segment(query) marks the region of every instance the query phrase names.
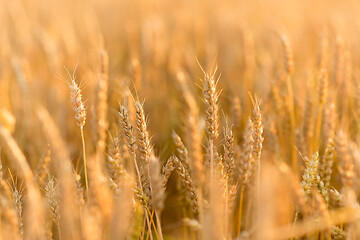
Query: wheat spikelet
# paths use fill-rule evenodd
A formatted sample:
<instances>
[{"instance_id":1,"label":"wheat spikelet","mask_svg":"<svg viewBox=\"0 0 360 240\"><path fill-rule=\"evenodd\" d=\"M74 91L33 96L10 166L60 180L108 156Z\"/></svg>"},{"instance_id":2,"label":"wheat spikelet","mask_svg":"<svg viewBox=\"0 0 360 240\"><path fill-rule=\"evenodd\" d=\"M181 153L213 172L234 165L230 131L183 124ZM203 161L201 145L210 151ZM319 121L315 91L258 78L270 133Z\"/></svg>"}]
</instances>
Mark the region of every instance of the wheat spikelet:
<instances>
[{"instance_id":1,"label":"wheat spikelet","mask_svg":"<svg viewBox=\"0 0 360 240\"><path fill-rule=\"evenodd\" d=\"M170 157L167 161L165 165L164 165L162 169L163 187L165 188L166 185L172 172L174 171L176 167L175 164L175 156L170 156Z\"/></svg>"},{"instance_id":2,"label":"wheat spikelet","mask_svg":"<svg viewBox=\"0 0 360 240\"><path fill-rule=\"evenodd\" d=\"M176 170L179 175L183 191L183 196L190 205L192 210L194 214L197 214L199 210L198 207L198 202L196 193L193 184L192 180L190 176L186 171L186 170L180 161L175 157L174 156L175 167L176 165Z\"/></svg>"},{"instance_id":3,"label":"wheat spikelet","mask_svg":"<svg viewBox=\"0 0 360 240\"><path fill-rule=\"evenodd\" d=\"M239 166L237 166L238 168L240 181L244 186L248 185L250 181L256 164L254 159L253 152L254 143L253 136L253 123L249 117L248 122L245 130L244 137L243 148L241 153L240 162Z\"/></svg>"},{"instance_id":4,"label":"wheat spikelet","mask_svg":"<svg viewBox=\"0 0 360 240\"><path fill-rule=\"evenodd\" d=\"M319 156L317 151L312 157L311 159L307 158L308 157L303 157L305 162L306 167L303 175L302 178L301 186L304 192L307 197L311 194L312 188L315 186L317 179L318 172Z\"/></svg>"},{"instance_id":5,"label":"wheat spikelet","mask_svg":"<svg viewBox=\"0 0 360 240\"><path fill-rule=\"evenodd\" d=\"M206 131L211 141L215 140L218 136L219 123L218 108L219 110L218 104L219 92L216 91L217 82L214 77L215 77L216 69L212 75L205 73L205 78L203 88L204 101L206 104Z\"/></svg>"},{"instance_id":6,"label":"wheat spikelet","mask_svg":"<svg viewBox=\"0 0 360 240\"><path fill-rule=\"evenodd\" d=\"M75 117L77 121L77 123L79 127L83 128L86 122L86 111L82 98L82 94L81 90L76 81L76 79L73 74L73 76L71 76L71 84L69 85L70 87L72 103L73 103L73 108L75 112Z\"/></svg>"},{"instance_id":7,"label":"wheat spikelet","mask_svg":"<svg viewBox=\"0 0 360 240\"><path fill-rule=\"evenodd\" d=\"M109 176L110 178L115 184L118 183L120 176L125 174L126 172L123 165L116 159L112 156L109 156L106 158L107 162L107 167L109 172Z\"/></svg>"},{"instance_id":8,"label":"wheat spikelet","mask_svg":"<svg viewBox=\"0 0 360 240\"><path fill-rule=\"evenodd\" d=\"M143 108L143 106L140 102L136 102L135 104L136 110L136 123L137 129L136 127L137 133L137 142L139 153L139 158L143 164L148 164L151 153L151 147L149 135L147 129L147 125L145 116Z\"/></svg>"},{"instance_id":9,"label":"wheat spikelet","mask_svg":"<svg viewBox=\"0 0 360 240\"><path fill-rule=\"evenodd\" d=\"M59 191L57 182L55 178L53 177L51 177L46 184L45 189L45 193L48 204L51 211L51 218L57 225L59 224L60 214L59 205L60 207L59 200Z\"/></svg>"},{"instance_id":10,"label":"wheat spikelet","mask_svg":"<svg viewBox=\"0 0 360 240\"><path fill-rule=\"evenodd\" d=\"M187 149L181 139L179 135L174 131L172 131L172 138L176 148L177 154L178 152L178 158L189 173L191 174L189 160L188 152Z\"/></svg>"},{"instance_id":11,"label":"wheat spikelet","mask_svg":"<svg viewBox=\"0 0 360 240\"><path fill-rule=\"evenodd\" d=\"M149 134L147 130L147 125L142 104L138 102L135 103L136 113L136 127L137 125L136 131L137 135L136 135L138 154L139 161L140 165L140 169L141 179L143 190L145 194L149 194L149 174L150 176L149 167L149 161L151 154L152 149L150 141Z\"/></svg>"},{"instance_id":12,"label":"wheat spikelet","mask_svg":"<svg viewBox=\"0 0 360 240\"><path fill-rule=\"evenodd\" d=\"M223 162L226 174L230 177L233 171L234 165L234 137L232 129L230 128L226 125L224 132L225 143L224 146L224 157Z\"/></svg>"},{"instance_id":13,"label":"wheat spikelet","mask_svg":"<svg viewBox=\"0 0 360 240\"><path fill-rule=\"evenodd\" d=\"M134 132L130 121L129 114L125 106L121 105L120 108L119 114L120 118L120 122L125 136L126 142L129 152L132 156L135 156L136 152L136 146L137 148L136 141Z\"/></svg>"}]
</instances>

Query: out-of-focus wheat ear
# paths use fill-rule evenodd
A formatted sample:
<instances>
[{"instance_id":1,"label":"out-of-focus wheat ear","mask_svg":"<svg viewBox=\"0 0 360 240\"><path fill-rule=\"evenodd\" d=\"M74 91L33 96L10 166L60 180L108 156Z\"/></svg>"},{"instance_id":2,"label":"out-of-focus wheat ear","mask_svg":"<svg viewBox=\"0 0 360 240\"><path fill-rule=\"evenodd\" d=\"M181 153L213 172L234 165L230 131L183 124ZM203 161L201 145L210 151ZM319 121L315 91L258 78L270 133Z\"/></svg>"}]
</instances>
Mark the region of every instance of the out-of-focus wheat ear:
<instances>
[{"instance_id":1,"label":"out-of-focus wheat ear","mask_svg":"<svg viewBox=\"0 0 360 240\"><path fill-rule=\"evenodd\" d=\"M117 195L119 190L118 185L120 179L123 175L127 175L127 172L122 164L117 163L112 157L108 156L107 159L108 176L109 186L115 195Z\"/></svg>"},{"instance_id":2,"label":"out-of-focus wheat ear","mask_svg":"<svg viewBox=\"0 0 360 240\"><path fill-rule=\"evenodd\" d=\"M285 71L290 75L293 73L294 69L294 60L292 48L288 39L285 35L280 35L280 38L283 50L284 66Z\"/></svg>"},{"instance_id":3,"label":"out-of-focus wheat ear","mask_svg":"<svg viewBox=\"0 0 360 240\"><path fill-rule=\"evenodd\" d=\"M189 151L189 156L191 160L190 165L192 170L192 174L196 187L200 189L204 185L205 179L202 150L201 139L201 134L199 128L198 109L195 102L193 103L196 105L192 105L192 109L189 113L186 120L187 143Z\"/></svg>"},{"instance_id":4,"label":"out-of-focus wheat ear","mask_svg":"<svg viewBox=\"0 0 360 240\"><path fill-rule=\"evenodd\" d=\"M1 236L5 239L20 239L20 235L19 230L20 227L18 213L17 209L14 206L12 198L12 191L10 188L9 184L4 180L3 175L2 166L2 162L0 159L0 217L5 217L6 221L2 221L1 224Z\"/></svg>"},{"instance_id":5,"label":"out-of-focus wheat ear","mask_svg":"<svg viewBox=\"0 0 360 240\"><path fill-rule=\"evenodd\" d=\"M291 149L290 150L291 161L293 170L296 174L298 171L297 160L295 151L293 147L295 144L295 100L293 88L292 75L294 71L294 61L293 52L290 43L288 39L285 35L280 35L280 39L282 44L284 59L284 66L287 91L286 105L288 109L288 120L290 133L289 137Z\"/></svg>"},{"instance_id":6,"label":"out-of-focus wheat ear","mask_svg":"<svg viewBox=\"0 0 360 240\"><path fill-rule=\"evenodd\" d=\"M186 131L185 142L189 153L190 163L190 167L192 171L192 175L194 182L195 186L200 190L204 184L205 180L205 175L204 171L202 149L201 142L201 132L199 128L199 110L196 102L193 95L189 89L189 87L185 78L185 74L182 72L178 72L176 76L178 81L179 81L182 92L182 96L186 107L185 111L187 114L185 117L185 127Z\"/></svg>"},{"instance_id":7,"label":"out-of-focus wheat ear","mask_svg":"<svg viewBox=\"0 0 360 240\"><path fill-rule=\"evenodd\" d=\"M121 175L126 174L128 174L127 173L125 169L123 158L121 152L121 144L120 136L116 136L112 138L112 142L111 146L109 150L108 156L106 156L106 162L108 173L108 177L111 184L113 184L117 185L119 180L120 180Z\"/></svg>"},{"instance_id":8,"label":"out-of-focus wheat ear","mask_svg":"<svg viewBox=\"0 0 360 240\"><path fill-rule=\"evenodd\" d=\"M301 186L304 192L306 197L308 197L311 193L313 186L314 188L317 180L319 161L319 155L317 151L310 159L305 156L303 156L303 158L305 162L305 170L303 174L302 179Z\"/></svg>"},{"instance_id":9,"label":"out-of-focus wheat ear","mask_svg":"<svg viewBox=\"0 0 360 240\"><path fill-rule=\"evenodd\" d=\"M14 184L11 188L11 196L12 202L17 214L18 220L19 225L18 226L19 235L23 237L24 233L24 218L23 205L24 201L23 190L19 190L15 182Z\"/></svg>"},{"instance_id":10,"label":"out-of-focus wheat ear","mask_svg":"<svg viewBox=\"0 0 360 240\"><path fill-rule=\"evenodd\" d=\"M360 119L360 87L359 85L356 89L356 111L358 119Z\"/></svg>"},{"instance_id":11,"label":"out-of-focus wheat ear","mask_svg":"<svg viewBox=\"0 0 360 240\"><path fill-rule=\"evenodd\" d=\"M310 95L306 99L304 116L303 123L303 133L306 145L306 150L305 154L307 155L310 152L311 142L313 138L314 133L313 132L313 103Z\"/></svg>"},{"instance_id":12,"label":"out-of-focus wheat ear","mask_svg":"<svg viewBox=\"0 0 360 240\"><path fill-rule=\"evenodd\" d=\"M104 223L108 222L110 218L113 205L112 199L112 195L109 187L107 179L104 173L100 164L100 163L91 166L91 192L89 196L89 203L90 205L94 204L100 209ZM126 175L127 174L125 170L123 170L122 175Z\"/></svg>"},{"instance_id":13,"label":"out-of-focus wheat ear","mask_svg":"<svg viewBox=\"0 0 360 240\"><path fill-rule=\"evenodd\" d=\"M69 73L71 80L70 88L73 107L73 108L75 112L75 118L77 119L77 123L80 128L81 136L82 139L83 155L84 172L86 191L88 190L87 166L86 157L85 141L84 136L84 126L86 122L86 111L82 98L82 93L80 88L76 81L75 75L75 71L72 77Z\"/></svg>"},{"instance_id":14,"label":"out-of-focus wheat ear","mask_svg":"<svg viewBox=\"0 0 360 240\"><path fill-rule=\"evenodd\" d=\"M328 74L326 69L325 68L321 68L323 69L320 69L320 75L319 80L320 78L319 89L319 102L321 108L326 102L328 93Z\"/></svg>"},{"instance_id":15,"label":"out-of-focus wheat ear","mask_svg":"<svg viewBox=\"0 0 360 240\"><path fill-rule=\"evenodd\" d=\"M325 104L327 100L328 90L328 77L327 70L325 69L320 69L320 73L319 94L319 104L317 112L317 117L316 124L315 133L312 144L312 147L318 148L321 130L321 126L323 115L323 109Z\"/></svg>"},{"instance_id":16,"label":"out-of-focus wheat ear","mask_svg":"<svg viewBox=\"0 0 360 240\"><path fill-rule=\"evenodd\" d=\"M241 105L240 98L236 96L237 97L232 98L232 106L231 104L232 112L231 116L232 120L233 127L234 125L235 132L239 131L241 124L241 117L242 109Z\"/></svg>"},{"instance_id":17,"label":"out-of-focus wheat ear","mask_svg":"<svg viewBox=\"0 0 360 240\"><path fill-rule=\"evenodd\" d=\"M337 226L333 226L331 229L331 239L342 240L348 239L347 236L346 232L341 228Z\"/></svg>"},{"instance_id":18,"label":"out-of-focus wheat ear","mask_svg":"<svg viewBox=\"0 0 360 240\"><path fill-rule=\"evenodd\" d=\"M125 92L124 102L123 106L127 109L129 117L130 122L132 126L136 126L136 111L134 99L132 94L130 90L131 89L126 89Z\"/></svg>"},{"instance_id":19,"label":"out-of-focus wheat ear","mask_svg":"<svg viewBox=\"0 0 360 240\"><path fill-rule=\"evenodd\" d=\"M152 195L151 202L153 207L155 211L155 215L156 215L158 233L161 240L163 239L162 233L161 222L161 213L164 207L165 195L165 193L163 185L163 180L160 173L161 168L160 163L158 158L153 155L152 155L150 159L150 167L151 175L150 173L151 191Z\"/></svg>"},{"instance_id":20,"label":"out-of-focus wheat ear","mask_svg":"<svg viewBox=\"0 0 360 240\"><path fill-rule=\"evenodd\" d=\"M348 93L349 95L349 88L352 81L352 59L350 50L346 50L344 54L344 66L343 79L341 91L342 96L347 96Z\"/></svg>"},{"instance_id":21,"label":"out-of-focus wheat ear","mask_svg":"<svg viewBox=\"0 0 360 240\"><path fill-rule=\"evenodd\" d=\"M253 113L253 130L252 135L254 147L253 145L253 156L255 161L257 172L257 180L259 180L260 176L260 163L262 148L263 140L264 142L263 132L262 115L260 109L260 105L257 99L255 99Z\"/></svg>"},{"instance_id":22,"label":"out-of-focus wheat ear","mask_svg":"<svg viewBox=\"0 0 360 240\"><path fill-rule=\"evenodd\" d=\"M26 158L13 138L7 129L0 125L0 142L3 147L5 152L10 160L11 165L16 171L17 175L23 179L27 187L26 189L27 197L25 203L27 207L24 212L24 238L33 239L42 239L45 235L43 227L45 220L44 208L41 195L39 190L33 181L33 174L31 169L27 162Z\"/></svg>"},{"instance_id":23,"label":"out-of-focus wheat ear","mask_svg":"<svg viewBox=\"0 0 360 240\"><path fill-rule=\"evenodd\" d=\"M325 105L323 111L323 125L322 130L323 142L324 146L328 145L329 141L334 139L335 135L336 115L336 111L335 104L333 103L329 103Z\"/></svg>"},{"instance_id":24,"label":"out-of-focus wheat ear","mask_svg":"<svg viewBox=\"0 0 360 240\"><path fill-rule=\"evenodd\" d=\"M134 226L136 219L136 204L134 204L134 192L133 190L136 186L134 179L127 175L128 176L123 176L119 184L118 183L119 191L119 196L115 200L113 213L109 228L109 239L115 240L116 239L127 239L131 237L131 232Z\"/></svg>"},{"instance_id":25,"label":"out-of-focus wheat ear","mask_svg":"<svg viewBox=\"0 0 360 240\"><path fill-rule=\"evenodd\" d=\"M89 165L89 183L88 200L85 206L84 211L83 224L85 237L89 237L92 236L96 239L102 238L100 237L107 232L108 225L111 220L111 216L113 208L113 195L109 187L107 178L105 176L99 162L94 159L89 159L93 164ZM92 158L96 158L97 156L93 154Z\"/></svg>"},{"instance_id":26,"label":"out-of-focus wheat ear","mask_svg":"<svg viewBox=\"0 0 360 240\"><path fill-rule=\"evenodd\" d=\"M330 231L331 225L329 212L327 206L327 204L319 193L315 191L313 191L312 194L314 196L315 202L315 216L323 218L327 227L323 230L324 235L330 237Z\"/></svg>"},{"instance_id":27,"label":"out-of-focus wheat ear","mask_svg":"<svg viewBox=\"0 0 360 240\"><path fill-rule=\"evenodd\" d=\"M111 159L116 163L122 166L126 165L125 164L123 154L124 152L123 147L122 145L124 141L121 140L124 140L120 134L113 137L112 136L111 142L111 146L109 147L108 154Z\"/></svg>"},{"instance_id":28,"label":"out-of-focus wheat ear","mask_svg":"<svg viewBox=\"0 0 360 240\"><path fill-rule=\"evenodd\" d=\"M341 34L337 34L336 38L335 47L335 55L334 60L335 58L334 67L334 75L333 73L334 78L333 82L337 87L342 82L344 63L344 48L345 46L343 38Z\"/></svg>"},{"instance_id":29,"label":"out-of-focus wheat ear","mask_svg":"<svg viewBox=\"0 0 360 240\"><path fill-rule=\"evenodd\" d=\"M325 68L327 66L328 60L329 51L328 46L329 48L329 43L325 33L322 33L320 36L320 50L318 60L318 65L319 69Z\"/></svg>"},{"instance_id":30,"label":"out-of-focus wheat ear","mask_svg":"<svg viewBox=\"0 0 360 240\"><path fill-rule=\"evenodd\" d=\"M251 178L254 171L255 165L256 164L253 155L254 140L253 139L253 123L249 117L248 122L244 133L243 140L243 146L242 151L240 157L240 163L237 167L239 172L240 183L245 187L246 186L250 183Z\"/></svg>"},{"instance_id":31,"label":"out-of-focus wheat ear","mask_svg":"<svg viewBox=\"0 0 360 240\"><path fill-rule=\"evenodd\" d=\"M329 192L329 208L340 208L344 207L346 202L345 197L342 193L339 192L335 189L330 189Z\"/></svg>"},{"instance_id":32,"label":"out-of-focus wheat ear","mask_svg":"<svg viewBox=\"0 0 360 240\"><path fill-rule=\"evenodd\" d=\"M74 175L76 182L76 190L77 194L76 199L78 201L76 201L80 208L82 208L84 206L85 202L85 197L84 190L83 186L81 182L81 176L74 171Z\"/></svg>"},{"instance_id":33,"label":"out-of-focus wheat ear","mask_svg":"<svg viewBox=\"0 0 360 240\"><path fill-rule=\"evenodd\" d=\"M49 145L47 147L47 151L37 170L35 171L36 175L35 176L37 179L39 183L40 183L44 182L45 176L46 178L47 170L48 166L51 160L51 149Z\"/></svg>"},{"instance_id":34,"label":"out-of-focus wheat ear","mask_svg":"<svg viewBox=\"0 0 360 240\"><path fill-rule=\"evenodd\" d=\"M310 210L308 204L306 195L301 186L301 183L299 183L299 180L295 177L291 171L291 170L285 163L281 163L279 167L282 172L289 178L289 185L297 207L296 214L301 213L305 216L307 216L310 214ZM296 221L297 216L295 216L295 220L293 221Z\"/></svg>"},{"instance_id":35,"label":"out-of-focus wheat ear","mask_svg":"<svg viewBox=\"0 0 360 240\"><path fill-rule=\"evenodd\" d=\"M335 152L334 146L334 142L332 138L328 139L326 148L320 163L320 171L319 173L321 178L324 183L325 187L328 188L330 187L330 183L334 158L334 150Z\"/></svg>"},{"instance_id":36,"label":"out-of-focus wheat ear","mask_svg":"<svg viewBox=\"0 0 360 240\"><path fill-rule=\"evenodd\" d=\"M281 225L281 222L289 222L293 221L293 215L295 208L291 192L291 187L289 184L289 177L285 178L284 174L281 174L280 169L272 163L264 162L263 165L260 184L260 191L257 191L255 202L255 208L253 212L255 224L262 230L254 231L254 239L279 239L279 236L272 235L277 225ZM276 195L281 192L281 199Z\"/></svg>"},{"instance_id":37,"label":"out-of-focus wheat ear","mask_svg":"<svg viewBox=\"0 0 360 240\"><path fill-rule=\"evenodd\" d=\"M234 167L234 135L231 127L230 127L226 124L224 131L224 136L225 140L224 147L224 155L223 162L225 170L226 175L230 178L231 178Z\"/></svg>"},{"instance_id":38,"label":"out-of-focus wheat ear","mask_svg":"<svg viewBox=\"0 0 360 240\"><path fill-rule=\"evenodd\" d=\"M77 199L76 181L73 173L73 169L67 148L61 136L59 131L50 115L45 108L39 107L37 110L37 114L41 124L44 133L52 149L52 161L57 179L59 180L59 188L61 193L60 208L60 214L61 236L65 239L81 239L82 237L79 205L73 200Z\"/></svg>"},{"instance_id":39,"label":"out-of-focus wheat ear","mask_svg":"<svg viewBox=\"0 0 360 240\"><path fill-rule=\"evenodd\" d=\"M134 189L136 186L134 179L131 176L127 175L121 177L121 180L118 185L119 189L119 194L114 200L114 207L111 221L109 227L109 239L127 239L131 236L131 232L133 229L136 219L136 212L137 204L134 203Z\"/></svg>"},{"instance_id":40,"label":"out-of-focus wheat ear","mask_svg":"<svg viewBox=\"0 0 360 240\"><path fill-rule=\"evenodd\" d=\"M335 146L336 151L336 155L339 161L339 170L341 179L342 187L342 193L346 196L348 203L352 204L355 200L354 184L355 176L353 160L350 151L348 147L348 140L346 134L342 131L344 130L340 130L337 134L335 140L336 145Z\"/></svg>"},{"instance_id":41,"label":"out-of-focus wheat ear","mask_svg":"<svg viewBox=\"0 0 360 240\"><path fill-rule=\"evenodd\" d=\"M19 231L19 221L17 212L14 208L12 203L11 202L10 190L4 180L4 182L7 187L7 189L3 187L6 186L1 184L0 191L1 189L0 198L0 212L1 212L0 216L7 220L1 222L1 235L3 239L12 239L16 240L18 239L22 239L22 236L20 236Z\"/></svg>"},{"instance_id":42,"label":"out-of-focus wheat ear","mask_svg":"<svg viewBox=\"0 0 360 240\"><path fill-rule=\"evenodd\" d=\"M23 178L25 181L25 183L31 182L33 177L33 173L25 157L19 147L10 133L4 126L0 125L0 142L6 154L7 154L11 161L9 161L11 165L16 171L20 178Z\"/></svg>"},{"instance_id":43,"label":"out-of-focus wheat ear","mask_svg":"<svg viewBox=\"0 0 360 240\"><path fill-rule=\"evenodd\" d=\"M173 156L170 156L166 163L163 167L162 170L163 186L166 190L166 185L172 172L174 171L176 167L175 164L175 156L171 155Z\"/></svg>"},{"instance_id":44,"label":"out-of-focus wheat ear","mask_svg":"<svg viewBox=\"0 0 360 240\"><path fill-rule=\"evenodd\" d=\"M107 117L108 109L108 63L108 55L105 50L101 50L99 56L100 54L100 62L99 75L96 84L96 90L95 97L96 95L95 104L95 110L97 139L97 157L100 162L102 162L106 145L107 132L108 126L108 121Z\"/></svg>"},{"instance_id":45,"label":"out-of-focus wheat ear","mask_svg":"<svg viewBox=\"0 0 360 240\"><path fill-rule=\"evenodd\" d=\"M191 178L189 174L187 173L185 168L179 160L178 158L174 157L175 167L176 165L176 170L179 175L180 180L182 188L182 195L183 195L190 206L194 214L198 214L199 208L198 209L198 204L197 195Z\"/></svg>"},{"instance_id":46,"label":"out-of-focus wheat ear","mask_svg":"<svg viewBox=\"0 0 360 240\"><path fill-rule=\"evenodd\" d=\"M57 181L55 177L51 177L48 181L45 186L45 194L48 206L50 210L51 216L52 221L55 223L58 228L59 229L60 213L60 209L59 196L60 195ZM60 234L60 230L59 230L59 234Z\"/></svg>"},{"instance_id":47,"label":"out-of-focus wheat ear","mask_svg":"<svg viewBox=\"0 0 360 240\"><path fill-rule=\"evenodd\" d=\"M178 154L178 158L189 173L191 174L190 163L189 158L188 151L179 135L174 131L172 131L172 138L176 148L176 150Z\"/></svg>"}]
</instances>

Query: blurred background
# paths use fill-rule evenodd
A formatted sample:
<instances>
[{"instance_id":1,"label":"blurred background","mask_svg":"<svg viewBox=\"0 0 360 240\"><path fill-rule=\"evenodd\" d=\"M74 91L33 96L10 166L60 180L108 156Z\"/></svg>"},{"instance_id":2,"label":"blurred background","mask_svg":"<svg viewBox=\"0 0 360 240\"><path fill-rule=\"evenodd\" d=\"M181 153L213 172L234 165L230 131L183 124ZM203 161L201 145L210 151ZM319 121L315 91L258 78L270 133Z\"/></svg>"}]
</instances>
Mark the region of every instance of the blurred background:
<instances>
[{"instance_id":1,"label":"blurred background","mask_svg":"<svg viewBox=\"0 0 360 240\"><path fill-rule=\"evenodd\" d=\"M78 165L81 155L80 133L75 123L68 86L70 78L64 66L72 73L77 65L76 76L82 84L89 120L85 127L85 138L88 152L95 153L95 145L92 141L91 109L94 104L94 88L99 67L99 50L106 49L109 56L109 136L117 133L117 111L120 103L129 97L124 89L130 88L134 95L145 101L144 109L148 117L149 129L156 153L163 163L173 151L171 133L173 129L182 134L185 113L177 79L180 72L186 78L202 113L201 123L205 124L201 89L203 74L200 65L207 71L217 64L220 77L218 89L223 89L220 98L220 118L223 123L226 115L233 112L233 101L236 97L240 103L240 118L228 120L239 130L235 135L239 144L247 119L252 110L249 91L261 100L265 122L265 156L271 156L275 144L270 137L276 135L272 128L287 126L277 117L272 98L275 83L281 78L284 63L283 48L280 36L286 36L294 55L293 87L296 105L296 126L300 129L305 109L305 98L311 98L318 90L317 80L320 57L324 60L331 79L336 79L337 54L341 51L343 55L344 78L348 79L344 94L354 98L359 76L360 26L360 2L355 0L342 1L330 0L311 1L307 0L239 0L206 1L194 0L57 0L0 0L0 106L3 112L0 120L9 124L16 140L25 154L32 167L36 167L46 150L47 143L41 138L35 138L41 130L30 107L40 104L47 108L57 123L68 146L75 165ZM177 212L169 213L167 208L162 218L176 219ZM164 231L170 230L175 220L165 224ZM169 197L176 189L169 187ZM349 135L356 136L356 128ZM280 146L287 151L289 145ZM171 206L171 196L166 203Z\"/></svg>"}]
</instances>

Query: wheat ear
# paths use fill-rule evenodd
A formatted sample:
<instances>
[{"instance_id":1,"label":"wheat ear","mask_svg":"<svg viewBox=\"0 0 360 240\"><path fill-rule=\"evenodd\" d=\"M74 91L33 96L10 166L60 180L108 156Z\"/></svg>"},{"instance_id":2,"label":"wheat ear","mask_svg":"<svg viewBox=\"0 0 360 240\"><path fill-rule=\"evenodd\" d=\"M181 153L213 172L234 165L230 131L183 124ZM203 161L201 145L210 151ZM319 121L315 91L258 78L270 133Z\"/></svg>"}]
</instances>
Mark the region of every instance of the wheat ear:
<instances>
[{"instance_id":1,"label":"wheat ear","mask_svg":"<svg viewBox=\"0 0 360 240\"><path fill-rule=\"evenodd\" d=\"M73 108L75 112L75 118L77 119L77 123L80 128L82 143L83 157L84 169L85 181L86 191L88 191L88 181L87 172L86 151L85 147L84 130L84 126L86 122L86 111L82 98L82 93L80 88L76 81L75 74L71 75L69 74L71 78L71 82L70 87L71 95L73 106Z\"/></svg>"}]
</instances>

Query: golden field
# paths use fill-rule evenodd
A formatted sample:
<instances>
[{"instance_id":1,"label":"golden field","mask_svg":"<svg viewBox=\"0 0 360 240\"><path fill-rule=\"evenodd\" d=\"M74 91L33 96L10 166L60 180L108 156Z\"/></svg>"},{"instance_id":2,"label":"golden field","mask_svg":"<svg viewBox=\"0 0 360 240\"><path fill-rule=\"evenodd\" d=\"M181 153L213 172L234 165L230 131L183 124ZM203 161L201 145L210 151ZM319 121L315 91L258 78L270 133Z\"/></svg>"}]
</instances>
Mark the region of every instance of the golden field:
<instances>
[{"instance_id":1,"label":"golden field","mask_svg":"<svg viewBox=\"0 0 360 240\"><path fill-rule=\"evenodd\" d=\"M315 239L360 239L360 210L359 203L360 183L360 72L357 68L360 62L360 1L256 0L251 1L149 0L47 0L0 0L0 239L76 239L140 239L144 240L183 239L187 240L248 239Z\"/></svg>"}]
</instances>

